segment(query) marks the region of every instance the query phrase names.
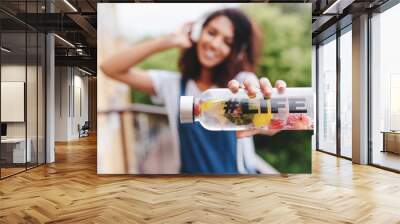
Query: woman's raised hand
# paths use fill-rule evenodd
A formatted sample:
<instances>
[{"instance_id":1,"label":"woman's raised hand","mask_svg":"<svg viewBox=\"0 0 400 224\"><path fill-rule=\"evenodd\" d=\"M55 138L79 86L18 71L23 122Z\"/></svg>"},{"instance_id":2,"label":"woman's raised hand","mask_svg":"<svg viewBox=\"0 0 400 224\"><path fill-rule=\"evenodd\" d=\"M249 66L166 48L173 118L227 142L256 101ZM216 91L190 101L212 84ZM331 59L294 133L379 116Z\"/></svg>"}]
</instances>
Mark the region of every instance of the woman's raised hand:
<instances>
[{"instance_id":1,"label":"woman's raised hand","mask_svg":"<svg viewBox=\"0 0 400 224\"><path fill-rule=\"evenodd\" d=\"M190 32L194 22L187 22L189 23L185 23L181 28L174 32L168 35L169 40L170 40L173 47L184 48L188 48L192 46L192 42L190 38Z\"/></svg>"}]
</instances>

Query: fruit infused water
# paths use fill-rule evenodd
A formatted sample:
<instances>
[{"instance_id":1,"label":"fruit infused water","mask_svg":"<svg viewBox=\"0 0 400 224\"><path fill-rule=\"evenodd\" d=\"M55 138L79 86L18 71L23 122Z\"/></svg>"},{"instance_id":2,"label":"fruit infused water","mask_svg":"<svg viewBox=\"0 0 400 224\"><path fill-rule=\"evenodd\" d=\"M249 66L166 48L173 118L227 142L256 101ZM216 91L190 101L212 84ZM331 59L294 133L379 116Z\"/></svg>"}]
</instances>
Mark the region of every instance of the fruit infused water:
<instances>
[{"instance_id":1,"label":"fruit infused water","mask_svg":"<svg viewBox=\"0 0 400 224\"><path fill-rule=\"evenodd\" d=\"M254 98L249 98L245 90L241 89L236 93L232 93L229 89L220 88L218 89L210 89L202 93L199 97L187 96L181 96L180 101L180 119L181 123L190 123L199 122L206 129L215 131L226 130L248 130L257 128L287 130L312 130L314 126L314 95L311 88L287 88L283 94L279 93L274 87L270 98L264 97L262 93L258 91Z\"/></svg>"}]
</instances>

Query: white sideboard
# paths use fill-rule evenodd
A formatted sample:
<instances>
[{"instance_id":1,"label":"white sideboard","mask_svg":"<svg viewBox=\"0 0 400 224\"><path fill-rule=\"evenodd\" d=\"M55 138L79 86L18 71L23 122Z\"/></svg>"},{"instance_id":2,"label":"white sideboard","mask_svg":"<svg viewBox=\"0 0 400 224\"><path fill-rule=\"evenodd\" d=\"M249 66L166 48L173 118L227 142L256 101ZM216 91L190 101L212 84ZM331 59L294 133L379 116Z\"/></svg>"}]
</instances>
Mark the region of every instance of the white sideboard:
<instances>
[{"instance_id":1,"label":"white sideboard","mask_svg":"<svg viewBox=\"0 0 400 224\"><path fill-rule=\"evenodd\" d=\"M1 140L1 144L7 147L14 147L12 148L13 152L12 155L13 159L12 162L15 163L20 163L31 162L32 153L31 155L32 142L30 138L27 138L27 142L26 153L25 155L25 138L7 138Z\"/></svg>"}]
</instances>

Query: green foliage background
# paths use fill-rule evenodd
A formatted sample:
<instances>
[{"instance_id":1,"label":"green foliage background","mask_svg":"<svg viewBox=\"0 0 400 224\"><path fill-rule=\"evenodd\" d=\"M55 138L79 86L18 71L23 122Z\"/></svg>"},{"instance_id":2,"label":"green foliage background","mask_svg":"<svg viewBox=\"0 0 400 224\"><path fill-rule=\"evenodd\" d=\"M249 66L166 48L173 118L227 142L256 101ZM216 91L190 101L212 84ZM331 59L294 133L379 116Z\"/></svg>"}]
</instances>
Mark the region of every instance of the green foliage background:
<instances>
[{"instance_id":1,"label":"green foliage background","mask_svg":"<svg viewBox=\"0 0 400 224\"><path fill-rule=\"evenodd\" d=\"M243 4L239 7L244 10L258 25L263 35L263 42L262 53L257 71L259 77L266 76L273 84L277 79L285 80L289 87L311 87L311 49L312 45L311 22L311 4L257 3L251 4ZM311 172L311 137L312 133L305 132L284 131L272 137L262 136L256 136L255 139L256 150L258 154L281 172L288 173L307 173ZM159 69L177 71L177 63L179 55L179 50L173 49L151 56L139 65L142 69ZM146 95L132 91L132 98L133 102L146 103L151 103L150 98Z\"/></svg>"}]
</instances>

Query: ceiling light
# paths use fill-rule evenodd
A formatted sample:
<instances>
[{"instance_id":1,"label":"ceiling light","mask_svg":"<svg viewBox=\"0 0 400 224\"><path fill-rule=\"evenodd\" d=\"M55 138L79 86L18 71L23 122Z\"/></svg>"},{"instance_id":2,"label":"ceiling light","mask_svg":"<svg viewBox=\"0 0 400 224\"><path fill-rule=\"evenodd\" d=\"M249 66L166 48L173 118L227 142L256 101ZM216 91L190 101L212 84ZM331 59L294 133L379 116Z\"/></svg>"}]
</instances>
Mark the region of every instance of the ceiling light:
<instances>
[{"instance_id":1,"label":"ceiling light","mask_svg":"<svg viewBox=\"0 0 400 224\"><path fill-rule=\"evenodd\" d=\"M56 34L53 35L68 45L74 48L75 48L75 45L74 45L65 39L60 36Z\"/></svg>"},{"instance_id":2,"label":"ceiling light","mask_svg":"<svg viewBox=\"0 0 400 224\"><path fill-rule=\"evenodd\" d=\"M353 3L356 0L337 0L327 8L322 14L326 15L327 14L342 14L344 9Z\"/></svg>"},{"instance_id":3,"label":"ceiling light","mask_svg":"<svg viewBox=\"0 0 400 224\"><path fill-rule=\"evenodd\" d=\"M89 72L78 67L78 71L79 70L84 73L88 75L92 76L93 74Z\"/></svg>"},{"instance_id":4,"label":"ceiling light","mask_svg":"<svg viewBox=\"0 0 400 224\"><path fill-rule=\"evenodd\" d=\"M67 1L69 0L64 0L64 1L73 11L78 12L78 10L69 2Z\"/></svg>"},{"instance_id":5,"label":"ceiling light","mask_svg":"<svg viewBox=\"0 0 400 224\"><path fill-rule=\"evenodd\" d=\"M4 47L1 47L1 51L3 51L7 53L10 53L12 51Z\"/></svg>"}]
</instances>

